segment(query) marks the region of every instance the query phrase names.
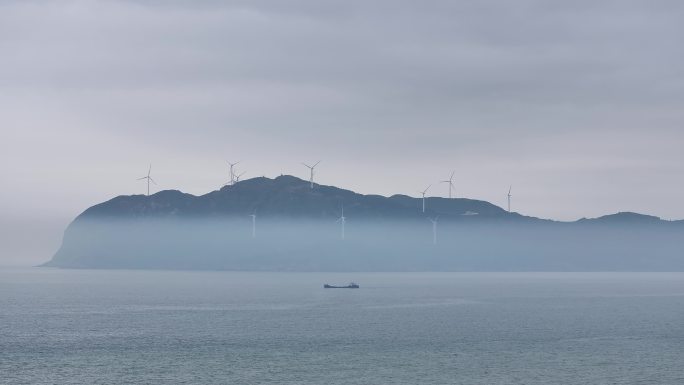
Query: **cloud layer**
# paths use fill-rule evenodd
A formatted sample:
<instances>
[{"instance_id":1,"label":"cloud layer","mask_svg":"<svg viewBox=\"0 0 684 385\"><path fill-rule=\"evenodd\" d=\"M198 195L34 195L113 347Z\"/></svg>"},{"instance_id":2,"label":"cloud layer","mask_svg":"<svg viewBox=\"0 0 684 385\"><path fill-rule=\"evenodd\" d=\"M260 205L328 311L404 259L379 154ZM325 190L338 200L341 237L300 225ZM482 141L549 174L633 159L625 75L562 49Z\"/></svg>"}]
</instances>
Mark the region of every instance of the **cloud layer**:
<instances>
[{"instance_id":1,"label":"cloud layer","mask_svg":"<svg viewBox=\"0 0 684 385\"><path fill-rule=\"evenodd\" d=\"M299 162L322 159L318 180L369 193L414 193L456 171L458 195L504 203L508 185L514 185L515 207L526 214L570 220L628 209L673 218L684 218L684 206L679 202L684 164L681 146L684 141L684 51L682 47L684 4L677 1L306 1L0 1L0 175L7 183L0 196L5 219L2 228L12 228L13 218L52 218L62 224L89 205L116 195L144 192L135 182L151 161L161 188L175 188L198 194L217 188L225 178L224 159L240 159L247 176L289 174L307 176ZM446 195L445 186L434 186L433 194Z\"/></svg>"}]
</instances>

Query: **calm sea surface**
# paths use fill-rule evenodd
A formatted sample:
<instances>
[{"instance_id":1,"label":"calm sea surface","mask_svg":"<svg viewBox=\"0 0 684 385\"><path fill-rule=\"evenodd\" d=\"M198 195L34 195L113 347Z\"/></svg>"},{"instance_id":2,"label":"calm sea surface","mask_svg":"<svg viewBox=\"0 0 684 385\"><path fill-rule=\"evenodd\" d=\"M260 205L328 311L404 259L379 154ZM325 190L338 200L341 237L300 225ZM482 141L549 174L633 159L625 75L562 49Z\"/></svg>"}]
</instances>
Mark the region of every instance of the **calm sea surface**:
<instances>
[{"instance_id":1,"label":"calm sea surface","mask_svg":"<svg viewBox=\"0 0 684 385\"><path fill-rule=\"evenodd\" d=\"M509 384L684 384L684 273L269 273L69 270L0 268L0 384ZM322 290L323 283L346 283L352 279L361 285L361 290Z\"/></svg>"}]
</instances>

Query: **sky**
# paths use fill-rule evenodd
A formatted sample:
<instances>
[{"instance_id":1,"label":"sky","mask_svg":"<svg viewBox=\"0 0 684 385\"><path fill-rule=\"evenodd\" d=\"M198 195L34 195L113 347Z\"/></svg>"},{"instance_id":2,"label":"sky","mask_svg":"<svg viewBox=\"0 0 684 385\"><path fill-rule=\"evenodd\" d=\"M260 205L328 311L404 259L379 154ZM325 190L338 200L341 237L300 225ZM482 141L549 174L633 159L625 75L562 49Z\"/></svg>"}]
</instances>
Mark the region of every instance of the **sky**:
<instances>
[{"instance_id":1,"label":"sky","mask_svg":"<svg viewBox=\"0 0 684 385\"><path fill-rule=\"evenodd\" d=\"M300 163L320 161L316 181L365 193L416 195L431 184L428 195L447 196L447 185L438 183L455 171L455 195L505 205L507 191L512 184L513 210L538 217L569 220L631 210L670 219L684 219L684 204L680 196L684 187L684 43L684 2L671 0L561 1L502 0L455 1L355 0L235 1L150 0L110 1L80 0L0 0L0 264L37 263L47 260L58 247L65 226L85 208L118 195L145 193L145 182L135 180L145 175L150 164L157 189L176 189L199 195L217 189L228 180L226 160L239 161L244 178L288 174L306 178L309 171Z\"/></svg>"}]
</instances>

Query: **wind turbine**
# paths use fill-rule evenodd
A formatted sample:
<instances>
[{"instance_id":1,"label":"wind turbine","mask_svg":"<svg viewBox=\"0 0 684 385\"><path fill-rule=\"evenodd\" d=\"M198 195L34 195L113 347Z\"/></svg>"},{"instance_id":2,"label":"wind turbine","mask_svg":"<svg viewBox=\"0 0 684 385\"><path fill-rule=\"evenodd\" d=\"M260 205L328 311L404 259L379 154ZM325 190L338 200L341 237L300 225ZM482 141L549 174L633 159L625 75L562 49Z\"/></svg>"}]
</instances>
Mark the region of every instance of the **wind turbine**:
<instances>
[{"instance_id":1,"label":"wind turbine","mask_svg":"<svg viewBox=\"0 0 684 385\"><path fill-rule=\"evenodd\" d=\"M240 163L240 161L233 163L232 163L228 161L227 162L230 167L230 185L233 185L235 182L235 175L234 166Z\"/></svg>"},{"instance_id":2,"label":"wind turbine","mask_svg":"<svg viewBox=\"0 0 684 385\"><path fill-rule=\"evenodd\" d=\"M247 172L243 172L238 175L235 175L235 182L233 183L236 183L240 181L240 178Z\"/></svg>"},{"instance_id":3,"label":"wind turbine","mask_svg":"<svg viewBox=\"0 0 684 385\"><path fill-rule=\"evenodd\" d=\"M511 199L512 195L511 194L512 186L510 186L509 189L509 191L507 195L508 201L508 211L510 214L511 210Z\"/></svg>"},{"instance_id":4,"label":"wind turbine","mask_svg":"<svg viewBox=\"0 0 684 385\"><path fill-rule=\"evenodd\" d=\"M309 165L305 163L301 163L305 166L310 169L310 185L312 190L314 187L314 170L316 166L320 163L320 160L317 162L312 166Z\"/></svg>"},{"instance_id":5,"label":"wind turbine","mask_svg":"<svg viewBox=\"0 0 684 385\"><path fill-rule=\"evenodd\" d=\"M422 195L422 211L424 214L425 210L425 195L427 191L428 191L431 186L430 184L425 190L421 191L419 191Z\"/></svg>"},{"instance_id":6,"label":"wind turbine","mask_svg":"<svg viewBox=\"0 0 684 385\"><path fill-rule=\"evenodd\" d=\"M256 238L256 208L253 213L249 216L252 218L252 237L253 239Z\"/></svg>"},{"instance_id":7,"label":"wind turbine","mask_svg":"<svg viewBox=\"0 0 684 385\"><path fill-rule=\"evenodd\" d=\"M338 220L336 221L341 223L341 239L345 240L345 226L346 218L344 215L344 208L342 204L341 211L341 215L338 219Z\"/></svg>"},{"instance_id":8,"label":"wind turbine","mask_svg":"<svg viewBox=\"0 0 684 385\"><path fill-rule=\"evenodd\" d=\"M453 171L449 179L447 180L441 181L441 183L448 183L449 185L449 197L451 200L452 196L452 187L454 187L453 180L453 176L454 178L455 171Z\"/></svg>"},{"instance_id":9,"label":"wind turbine","mask_svg":"<svg viewBox=\"0 0 684 385\"><path fill-rule=\"evenodd\" d=\"M437 225L439 216L438 218L438 216L433 219L434 218L429 218L430 222L431 221L433 229L433 245L436 245L437 243Z\"/></svg>"},{"instance_id":10,"label":"wind turbine","mask_svg":"<svg viewBox=\"0 0 684 385\"><path fill-rule=\"evenodd\" d=\"M150 175L151 173L151 165L150 163L147 176L142 177L137 179L138 180L142 180L146 179L147 181L147 196L149 196L150 192L150 182L154 183L156 186L156 182L152 179Z\"/></svg>"}]
</instances>

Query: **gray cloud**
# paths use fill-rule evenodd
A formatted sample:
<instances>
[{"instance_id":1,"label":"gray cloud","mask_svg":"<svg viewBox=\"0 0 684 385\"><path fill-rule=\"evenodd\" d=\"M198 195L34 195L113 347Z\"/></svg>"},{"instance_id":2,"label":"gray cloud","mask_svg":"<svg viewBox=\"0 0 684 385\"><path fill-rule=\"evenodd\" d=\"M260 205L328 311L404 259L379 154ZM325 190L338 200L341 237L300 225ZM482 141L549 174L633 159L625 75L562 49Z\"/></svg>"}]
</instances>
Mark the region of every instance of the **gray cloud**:
<instances>
[{"instance_id":1,"label":"gray cloud","mask_svg":"<svg viewBox=\"0 0 684 385\"><path fill-rule=\"evenodd\" d=\"M0 124L2 159L0 175L11 184L0 194L7 217L55 217L62 221L89 205L116 194L141 192L133 179L152 161L163 188L176 188L199 194L219 186L223 177L223 158L241 158L252 175L302 174L299 161L323 158L320 181L374 193L413 192L456 169L462 195L503 203L502 190L514 183L518 208L532 215L569 219L631 209L671 218L684 216L677 192L682 189L684 73L682 44L684 5L676 1L286 1L62 1L0 1Z\"/></svg>"}]
</instances>

